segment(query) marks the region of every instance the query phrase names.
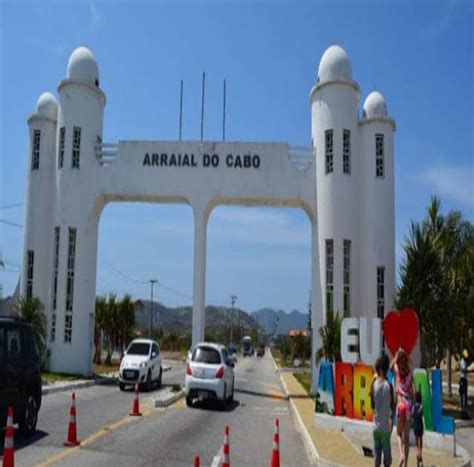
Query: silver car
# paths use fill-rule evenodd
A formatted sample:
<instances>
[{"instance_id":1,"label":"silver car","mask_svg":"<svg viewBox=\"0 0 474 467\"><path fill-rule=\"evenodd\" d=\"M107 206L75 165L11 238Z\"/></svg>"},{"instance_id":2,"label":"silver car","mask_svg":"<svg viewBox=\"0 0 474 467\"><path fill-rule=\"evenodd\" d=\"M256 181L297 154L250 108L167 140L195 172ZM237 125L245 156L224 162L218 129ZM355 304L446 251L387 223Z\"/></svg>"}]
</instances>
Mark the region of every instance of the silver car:
<instances>
[{"instance_id":1,"label":"silver car","mask_svg":"<svg viewBox=\"0 0 474 467\"><path fill-rule=\"evenodd\" d=\"M186 366L185 386L186 402L188 406L192 406L195 400L214 400L219 402L222 407L233 400L234 392L234 363L229 357L226 347L220 344L210 343L199 343L193 350L192 354L188 360Z\"/></svg>"}]
</instances>

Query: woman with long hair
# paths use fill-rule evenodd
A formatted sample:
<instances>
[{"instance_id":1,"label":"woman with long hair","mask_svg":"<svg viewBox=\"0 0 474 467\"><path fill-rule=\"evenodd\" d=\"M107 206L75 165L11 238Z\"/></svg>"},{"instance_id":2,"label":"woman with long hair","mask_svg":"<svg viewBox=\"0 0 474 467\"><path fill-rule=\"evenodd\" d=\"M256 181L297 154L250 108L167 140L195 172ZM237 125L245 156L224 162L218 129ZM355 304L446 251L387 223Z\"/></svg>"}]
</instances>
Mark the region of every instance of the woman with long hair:
<instances>
[{"instance_id":1,"label":"woman with long hair","mask_svg":"<svg viewBox=\"0 0 474 467\"><path fill-rule=\"evenodd\" d=\"M413 374L410 361L404 349L400 347L391 363L390 368L394 370L396 381L395 389L397 400L397 440L400 457L399 467L408 466L409 444L409 436L413 413L413 397L414 393Z\"/></svg>"}]
</instances>

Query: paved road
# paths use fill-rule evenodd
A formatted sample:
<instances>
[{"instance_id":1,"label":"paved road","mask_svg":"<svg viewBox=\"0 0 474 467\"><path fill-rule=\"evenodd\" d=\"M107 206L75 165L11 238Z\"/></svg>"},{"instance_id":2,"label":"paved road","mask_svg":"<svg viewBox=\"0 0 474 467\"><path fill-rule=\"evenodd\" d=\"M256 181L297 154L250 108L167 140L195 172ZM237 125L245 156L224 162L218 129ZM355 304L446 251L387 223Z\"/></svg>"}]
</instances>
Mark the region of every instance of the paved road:
<instances>
[{"instance_id":1,"label":"paved road","mask_svg":"<svg viewBox=\"0 0 474 467\"><path fill-rule=\"evenodd\" d=\"M85 442L81 448L64 449L62 444L65 439L69 414L70 394L62 393L45 396L38 424L38 433L33 440L26 441L17 436L15 441L19 448L16 452L16 467L33 465L104 466L112 465L116 467L134 465L183 466L191 464L195 455L200 454L202 465L210 465L222 445L224 427L228 424L231 429L231 460L233 466L267 466L271 456L274 421L276 417L280 418L280 440L282 466L302 466L309 465L300 434L297 430L287 401L282 398L281 387L270 358L267 354L263 359L252 358L240 359L236 367L236 391L234 404L224 412L211 405L203 407L187 408L182 400L165 409L153 409L150 404L150 395L141 394L141 407L144 417L128 417L133 395L130 391L122 394L117 387L92 387L76 391L78 428L79 438ZM164 374L163 384L183 383L184 375L183 364L176 364L171 371Z\"/></svg>"}]
</instances>

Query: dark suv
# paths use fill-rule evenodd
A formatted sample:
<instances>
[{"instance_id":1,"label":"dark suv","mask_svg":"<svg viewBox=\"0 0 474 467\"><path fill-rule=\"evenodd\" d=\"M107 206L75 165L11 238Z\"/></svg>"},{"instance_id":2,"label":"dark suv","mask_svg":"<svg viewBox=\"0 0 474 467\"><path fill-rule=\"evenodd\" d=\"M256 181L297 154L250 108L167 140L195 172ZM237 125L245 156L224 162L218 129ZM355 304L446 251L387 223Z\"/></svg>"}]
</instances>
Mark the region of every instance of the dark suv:
<instances>
[{"instance_id":1,"label":"dark suv","mask_svg":"<svg viewBox=\"0 0 474 467\"><path fill-rule=\"evenodd\" d=\"M21 431L26 434L32 434L36 427L38 414L41 404L41 384L40 362L34 339L32 327L21 319L0 316L0 427L5 427L7 411L10 404L14 409L14 421L18 423Z\"/></svg>"}]
</instances>

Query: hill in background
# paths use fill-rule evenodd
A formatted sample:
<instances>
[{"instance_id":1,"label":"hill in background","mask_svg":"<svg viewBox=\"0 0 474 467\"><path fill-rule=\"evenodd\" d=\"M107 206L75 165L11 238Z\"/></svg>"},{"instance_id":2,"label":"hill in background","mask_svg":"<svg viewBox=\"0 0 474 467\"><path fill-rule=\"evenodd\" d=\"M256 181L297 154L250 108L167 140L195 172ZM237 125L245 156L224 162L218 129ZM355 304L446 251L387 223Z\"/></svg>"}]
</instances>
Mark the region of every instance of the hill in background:
<instances>
[{"instance_id":1,"label":"hill in background","mask_svg":"<svg viewBox=\"0 0 474 467\"><path fill-rule=\"evenodd\" d=\"M220 330L229 329L232 320L236 336L242 326L242 335L248 334L256 328L260 333L271 334L288 334L289 330L294 328L307 329L308 315L295 310L288 314L282 310L275 311L271 308L266 308L250 313L238 308L234 309L232 319L232 309L228 307L207 306L205 319L206 329ZM192 324L192 307L187 306L170 308L156 301L153 305L153 325L155 329L162 328L166 333L191 334ZM150 300L137 300L135 315L136 326L139 330L146 331L150 326Z\"/></svg>"}]
</instances>

